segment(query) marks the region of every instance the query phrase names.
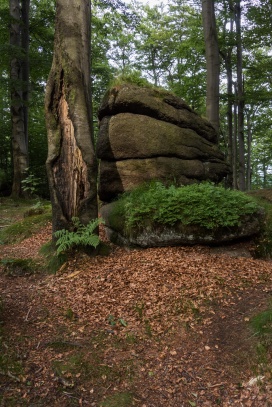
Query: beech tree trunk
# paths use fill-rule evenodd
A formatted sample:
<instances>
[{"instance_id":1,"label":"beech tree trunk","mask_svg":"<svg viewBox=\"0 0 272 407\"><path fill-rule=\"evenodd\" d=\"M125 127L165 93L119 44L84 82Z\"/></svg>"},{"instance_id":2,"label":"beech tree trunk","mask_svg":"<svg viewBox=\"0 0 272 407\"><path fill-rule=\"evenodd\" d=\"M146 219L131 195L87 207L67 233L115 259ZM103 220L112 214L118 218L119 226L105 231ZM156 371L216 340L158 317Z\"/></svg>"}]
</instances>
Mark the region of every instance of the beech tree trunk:
<instances>
[{"instance_id":1,"label":"beech tree trunk","mask_svg":"<svg viewBox=\"0 0 272 407\"><path fill-rule=\"evenodd\" d=\"M252 167L251 155L252 135L252 112L247 112L247 145L248 149L247 154L247 158L246 185L246 190L251 190Z\"/></svg>"},{"instance_id":2,"label":"beech tree trunk","mask_svg":"<svg viewBox=\"0 0 272 407\"><path fill-rule=\"evenodd\" d=\"M27 110L26 112L23 96L23 91L24 79L28 84L28 76L23 75L23 63L28 59L28 49L24 50L22 47L22 10L19 0L10 0L9 5L11 21L10 30L10 44L12 51L12 55L10 63L11 95L11 112L12 132L11 136L12 144L13 168L13 175L12 196L17 198L24 195L24 191L22 189L22 181L26 175L28 164L28 148L27 125ZM24 32L27 37L29 32ZM25 3L29 3L27 0Z\"/></svg>"},{"instance_id":3,"label":"beech tree trunk","mask_svg":"<svg viewBox=\"0 0 272 407\"><path fill-rule=\"evenodd\" d=\"M56 9L55 36L53 61L46 89L45 104L46 119L48 138L48 156L46 164L53 212L53 232L65 228L69 230L72 226L72 217L78 217L83 224L87 224L90 220L97 218L97 190L96 186L97 168L93 142L90 91L90 0L56 0Z\"/></svg>"},{"instance_id":4,"label":"beech tree trunk","mask_svg":"<svg viewBox=\"0 0 272 407\"><path fill-rule=\"evenodd\" d=\"M215 13L214 8L214 0L202 0L202 13L204 34L205 46L206 59L207 71L207 84L206 107L206 111L207 117L219 134L219 80L220 68L219 51L216 27Z\"/></svg>"},{"instance_id":5,"label":"beech tree trunk","mask_svg":"<svg viewBox=\"0 0 272 407\"><path fill-rule=\"evenodd\" d=\"M28 145L28 111L30 87L29 80L29 70L30 72L29 63L29 14L30 0L22 0L22 29L21 40L23 56L22 61L22 79L23 83L22 96L23 102L24 120L24 124L25 136L27 147Z\"/></svg>"},{"instance_id":6,"label":"beech tree trunk","mask_svg":"<svg viewBox=\"0 0 272 407\"><path fill-rule=\"evenodd\" d=\"M237 0L235 7L235 12L237 44L237 97L238 115L237 130L238 134L239 150L239 189L244 192L246 188L246 173L245 150L244 127L244 92L243 85L242 62L242 50L241 27L241 7L240 0Z\"/></svg>"}]
</instances>

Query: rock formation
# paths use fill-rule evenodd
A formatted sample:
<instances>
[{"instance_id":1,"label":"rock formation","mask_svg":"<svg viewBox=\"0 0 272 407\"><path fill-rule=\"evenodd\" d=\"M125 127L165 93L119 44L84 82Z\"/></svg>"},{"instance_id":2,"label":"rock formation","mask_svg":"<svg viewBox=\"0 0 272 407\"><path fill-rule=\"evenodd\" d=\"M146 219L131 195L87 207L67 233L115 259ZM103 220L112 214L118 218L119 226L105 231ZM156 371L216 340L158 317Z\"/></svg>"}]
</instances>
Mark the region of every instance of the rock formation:
<instances>
[{"instance_id":1,"label":"rock formation","mask_svg":"<svg viewBox=\"0 0 272 407\"><path fill-rule=\"evenodd\" d=\"M197 225L185 225L179 222L171 226L159 224L148 224L139 230L134 230L130 233L128 233L123 219L114 217L116 201L105 205L101 209L101 215L105 222L105 227L107 235L112 242L121 246L137 246L145 248L150 247L172 246L181 245L218 245L232 242L258 235L260 233L264 219L264 210L261 208L251 215L244 216L238 226L228 227L220 227L213 229L207 229Z\"/></svg>"},{"instance_id":2,"label":"rock formation","mask_svg":"<svg viewBox=\"0 0 272 407\"><path fill-rule=\"evenodd\" d=\"M166 183L174 183L178 185L186 185L204 180L219 181L228 173L229 169L217 145L217 135L215 130L209 122L198 115L181 99L168 92L151 88L125 84L111 89L104 98L99 112L100 130L97 145L97 155L100 159L99 184L99 196L102 201L110 202L123 192L132 190L136 186L144 182L156 179Z\"/></svg>"}]
</instances>

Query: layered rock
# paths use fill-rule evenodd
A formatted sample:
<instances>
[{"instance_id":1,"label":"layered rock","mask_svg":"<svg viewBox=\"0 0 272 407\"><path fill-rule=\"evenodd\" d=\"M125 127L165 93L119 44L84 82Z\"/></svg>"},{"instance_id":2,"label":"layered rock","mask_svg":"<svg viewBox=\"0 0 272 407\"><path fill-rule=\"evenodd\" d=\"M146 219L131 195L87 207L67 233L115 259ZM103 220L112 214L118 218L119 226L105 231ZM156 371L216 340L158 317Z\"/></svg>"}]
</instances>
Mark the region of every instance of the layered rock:
<instances>
[{"instance_id":1,"label":"layered rock","mask_svg":"<svg viewBox=\"0 0 272 407\"><path fill-rule=\"evenodd\" d=\"M110 90L103 101L99 112L100 128L97 146L97 156L101 159L99 175L99 196L102 201L110 202L123 192L131 190L145 181L159 180L165 183L173 182L177 185L186 185L204 180L219 181L227 174L229 169L217 145L217 135L215 130L207 120L200 117L182 100L165 91L161 91L151 88L142 88L132 85L123 85L118 88L114 88Z\"/></svg>"}]
</instances>

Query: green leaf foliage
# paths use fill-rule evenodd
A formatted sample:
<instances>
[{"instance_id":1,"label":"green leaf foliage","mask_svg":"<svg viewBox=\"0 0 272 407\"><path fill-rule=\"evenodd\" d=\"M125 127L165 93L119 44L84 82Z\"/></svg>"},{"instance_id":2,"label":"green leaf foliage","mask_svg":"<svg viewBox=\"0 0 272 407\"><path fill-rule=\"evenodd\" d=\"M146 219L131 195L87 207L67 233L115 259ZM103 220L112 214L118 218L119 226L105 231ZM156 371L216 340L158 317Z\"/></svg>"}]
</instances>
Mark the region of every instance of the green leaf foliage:
<instances>
[{"instance_id":1,"label":"green leaf foliage","mask_svg":"<svg viewBox=\"0 0 272 407\"><path fill-rule=\"evenodd\" d=\"M230 190L225 188L208 183L195 184L187 186L176 187L172 185L168 187L159 182L153 182L150 184L144 184L131 192L123 195L118 202L116 209L120 215L125 217L126 226L128 230L141 227L150 223L154 223L166 225L173 225L177 222L181 222L186 225L197 225L209 229L213 229L221 227L234 227L240 224L243 216L247 215L251 215L257 212L259 207L253 199L242 192Z\"/></svg>"},{"instance_id":2,"label":"green leaf foliage","mask_svg":"<svg viewBox=\"0 0 272 407\"><path fill-rule=\"evenodd\" d=\"M93 233L100 223L103 223L103 220L100 218L94 220L90 222L86 225L81 224L77 217L72 218L75 231L71 231L64 229L58 231L54 234L57 239L56 243L57 247L57 255L59 255L72 249L76 247L92 247L96 248L100 242L99 236L97 234Z\"/></svg>"}]
</instances>

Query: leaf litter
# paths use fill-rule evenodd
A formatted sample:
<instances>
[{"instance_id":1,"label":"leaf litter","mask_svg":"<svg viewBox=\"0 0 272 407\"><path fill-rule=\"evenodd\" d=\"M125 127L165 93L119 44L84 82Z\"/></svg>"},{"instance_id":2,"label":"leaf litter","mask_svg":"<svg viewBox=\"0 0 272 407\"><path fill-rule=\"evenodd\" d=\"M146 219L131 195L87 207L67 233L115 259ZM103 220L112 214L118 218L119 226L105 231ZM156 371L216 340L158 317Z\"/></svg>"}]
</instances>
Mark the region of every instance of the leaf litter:
<instances>
[{"instance_id":1,"label":"leaf litter","mask_svg":"<svg viewBox=\"0 0 272 407\"><path fill-rule=\"evenodd\" d=\"M271 279L272 263L247 257L232 256L226 251L215 251L207 247L173 247L145 249L133 249L121 248L110 244L111 250L108 256L90 257L86 255L75 255L57 275L36 274L28 277L12 278L0 273L1 297L4 305L2 314L6 347L16 349L16 355L23 367L24 374L18 376L0 371L1 406L9 405L11 399L21 400L19 405L60 406L80 405L93 406L107 405L108 397L129 393L133 395L133 400L129 405L153 407L168 406L271 406L271 371L263 373L256 354L256 339L248 327L251 316L266 308L271 296ZM2 246L1 258L9 257L12 252L19 257L38 257L38 248L50 239L51 230L49 225L43 232L14 246Z\"/></svg>"}]
</instances>

